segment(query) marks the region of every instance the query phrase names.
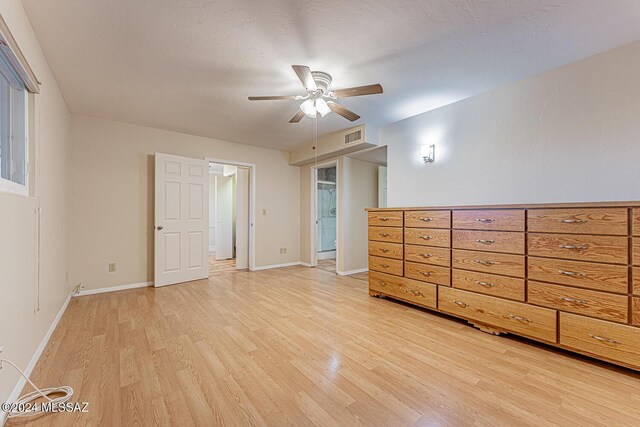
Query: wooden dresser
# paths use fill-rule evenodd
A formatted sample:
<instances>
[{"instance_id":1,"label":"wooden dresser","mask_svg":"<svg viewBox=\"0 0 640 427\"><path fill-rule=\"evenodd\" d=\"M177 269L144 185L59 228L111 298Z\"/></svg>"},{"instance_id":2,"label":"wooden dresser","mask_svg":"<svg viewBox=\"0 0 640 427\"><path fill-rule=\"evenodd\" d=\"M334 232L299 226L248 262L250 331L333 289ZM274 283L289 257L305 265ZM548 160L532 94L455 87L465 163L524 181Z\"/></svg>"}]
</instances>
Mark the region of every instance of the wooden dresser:
<instances>
[{"instance_id":1,"label":"wooden dresser","mask_svg":"<svg viewBox=\"0 0 640 427\"><path fill-rule=\"evenodd\" d=\"M483 331L493 333L513 333L617 364L640 370L640 202L612 203L406 208L368 209L369 229L369 295L390 297L465 319Z\"/></svg>"}]
</instances>

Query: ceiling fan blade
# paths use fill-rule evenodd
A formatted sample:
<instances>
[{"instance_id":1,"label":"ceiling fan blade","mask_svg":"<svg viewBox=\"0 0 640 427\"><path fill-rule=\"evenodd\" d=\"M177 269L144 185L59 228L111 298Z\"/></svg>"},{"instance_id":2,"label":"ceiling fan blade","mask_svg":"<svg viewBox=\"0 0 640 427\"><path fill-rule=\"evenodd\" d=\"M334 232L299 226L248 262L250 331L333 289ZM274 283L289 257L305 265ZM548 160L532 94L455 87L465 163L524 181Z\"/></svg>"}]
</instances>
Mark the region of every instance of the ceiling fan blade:
<instances>
[{"instance_id":1,"label":"ceiling fan blade","mask_svg":"<svg viewBox=\"0 0 640 427\"><path fill-rule=\"evenodd\" d=\"M297 123L301 121L301 119L306 115L300 110L290 119L289 123Z\"/></svg>"},{"instance_id":2,"label":"ceiling fan blade","mask_svg":"<svg viewBox=\"0 0 640 427\"><path fill-rule=\"evenodd\" d=\"M334 97L340 98L358 96L377 94L383 93L383 87L379 84L370 85L341 89L333 90L332 93Z\"/></svg>"},{"instance_id":3,"label":"ceiling fan blade","mask_svg":"<svg viewBox=\"0 0 640 427\"><path fill-rule=\"evenodd\" d=\"M292 67L301 81L306 90L315 91L318 89L316 84L313 78L311 71L308 66L298 65L292 65Z\"/></svg>"},{"instance_id":4,"label":"ceiling fan blade","mask_svg":"<svg viewBox=\"0 0 640 427\"><path fill-rule=\"evenodd\" d=\"M268 100L295 100L297 96L250 96L248 99L251 101Z\"/></svg>"},{"instance_id":5,"label":"ceiling fan blade","mask_svg":"<svg viewBox=\"0 0 640 427\"><path fill-rule=\"evenodd\" d=\"M327 103L330 109L334 112L353 122L357 120L361 117L360 116L353 112L349 110L343 106L332 101L328 101Z\"/></svg>"}]
</instances>

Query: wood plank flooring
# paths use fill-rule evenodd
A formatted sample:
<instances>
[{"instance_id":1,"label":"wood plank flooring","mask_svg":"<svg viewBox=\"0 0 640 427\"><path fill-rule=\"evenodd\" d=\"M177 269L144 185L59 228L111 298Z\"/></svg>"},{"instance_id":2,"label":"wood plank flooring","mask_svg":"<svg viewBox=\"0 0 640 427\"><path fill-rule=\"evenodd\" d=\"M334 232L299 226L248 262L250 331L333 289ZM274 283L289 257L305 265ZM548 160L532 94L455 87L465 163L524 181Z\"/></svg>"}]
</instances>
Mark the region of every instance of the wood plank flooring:
<instances>
[{"instance_id":1,"label":"wood plank flooring","mask_svg":"<svg viewBox=\"0 0 640 427\"><path fill-rule=\"evenodd\" d=\"M215 256L215 252L211 251L213 252L209 252L209 276L230 273L235 273L243 271L247 271L247 269L236 269L236 259L216 260Z\"/></svg>"},{"instance_id":2,"label":"wood plank flooring","mask_svg":"<svg viewBox=\"0 0 640 427\"><path fill-rule=\"evenodd\" d=\"M42 387L69 385L75 389L74 401L90 401L89 414L51 414L29 421L11 420L7 425L103 425L107 426L194 425L350 426L355 425L380 426L428 425L449 426L588 426L638 426L640 419L640 374L519 339L491 336L461 322L389 300L368 297L366 282L312 268L294 267L281 269L221 275L206 280L156 289L147 288L74 298L35 369L32 379Z\"/></svg>"}]
</instances>

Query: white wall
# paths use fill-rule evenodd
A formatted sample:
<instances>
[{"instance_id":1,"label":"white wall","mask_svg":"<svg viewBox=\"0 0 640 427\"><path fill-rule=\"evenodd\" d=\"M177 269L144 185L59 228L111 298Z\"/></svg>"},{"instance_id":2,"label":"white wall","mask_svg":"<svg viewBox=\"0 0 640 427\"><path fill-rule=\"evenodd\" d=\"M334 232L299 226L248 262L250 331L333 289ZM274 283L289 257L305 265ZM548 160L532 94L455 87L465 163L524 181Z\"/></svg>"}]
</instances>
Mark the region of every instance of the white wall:
<instances>
[{"instance_id":1,"label":"white wall","mask_svg":"<svg viewBox=\"0 0 640 427\"><path fill-rule=\"evenodd\" d=\"M388 206L456 205L553 202L622 201L640 200L640 41L627 45L457 103L389 125L381 131L381 142L388 145ZM435 164L423 164L420 158L420 144L437 144Z\"/></svg>"},{"instance_id":2,"label":"white wall","mask_svg":"<svg viewBox=\"0 0 640 427\"><path fill-rule=\"evenodd\" d=\"M159 152L201 158L206 157L255 163L257 187L256 196L256 266L280 264L299 261L299 210L300 184L299 167L288 166L288 154L284 152L150 128L76 115L72 115L71 156L70 182L71 186L71 229L70 284L81 282L89 289L149 281L153 280L153 154ZM108 262L117 262L117 273L108 273ZM287 254L279 254L280 247L287 247Z\"/></svg>"},{"instance_id":3,"label":"white wall","mask_svg":"<svg viewBox=\"0 0 640 427\"><path fill-rule=\"evenodd\" d=\"M378 206L378 165L373 163L343 156L338 163L338 207L339 211L338 220L338 253L339 257L336 268L338 273L348 273L368 268L368 234L367 230L368 222L365 208Z\"/></svg>"},{"instance_id":4,"label":"white wall","mask_svg":"<svg viewBox=\"0 0 640 427\"><path fill-rule=\"evenodd\" d=\"M0 193L0 345L4 346L2 357L10 360L25 368L69 294L66 278L68 255L67 199L68 195L68 168L69 112L19 0L2 0L0 4L0 12L30 65L41 82L41 93L35 97L36 104L35 135L31 135L31 150L35 150L35 163L31 174L36 177L35 192L29 197ZM18 381L18 374L6 366L0 374L0 402L6 401ZM36 209L39 205L41 209L40 288L40 311L37 310L37 290L38 262Z\"/></svg>"}]
</instances>

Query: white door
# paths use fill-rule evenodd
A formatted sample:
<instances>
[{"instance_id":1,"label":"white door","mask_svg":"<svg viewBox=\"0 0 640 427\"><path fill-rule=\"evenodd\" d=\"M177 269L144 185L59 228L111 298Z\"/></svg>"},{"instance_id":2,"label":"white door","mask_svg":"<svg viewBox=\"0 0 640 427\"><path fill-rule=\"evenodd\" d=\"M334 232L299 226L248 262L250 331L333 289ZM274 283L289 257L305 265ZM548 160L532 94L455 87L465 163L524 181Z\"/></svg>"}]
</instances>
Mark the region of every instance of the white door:
<instances>
[{"instance_id":1,"label":"white door","mask_svg":"<svg viewBox=\"0 0 640 427\"><path fill-rule=\"evenodd\" d=\"M216 206L217 211L216 216L217 220L216 229L216 260L223 260L233 258L233 251L234 241L233 236L234 212L234 185L235 175L229 176L217 176L216 180L217 186L216 193L217 197Z\"/></svg>"},{"instance_id":2,"label":"white door","mask_svg":"<svg viewBox=\"0 0 640 427\"><path fill-rule=\"evenodd\" d=\"M236 265L236 269L245 269L249 267L249 177L249 169L238 167L236 175Z\"/></svg>"},{"instance_id":3,"label":"white door","mask_svg":"<svg viewBox=\"0 0 640 427\"><path fill-rule=\"evenodd\" d=\"M209 182L208 163L204 160L189 158L159 153L155 154L155 266L154 283L156 287L206 278L208 277L208 186Z\"/></svg>"}]
</instances>

